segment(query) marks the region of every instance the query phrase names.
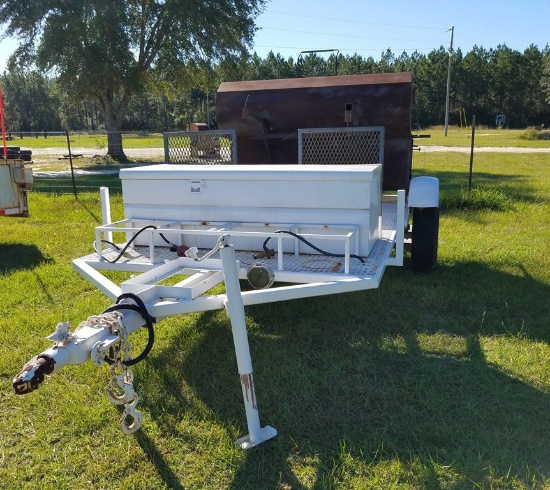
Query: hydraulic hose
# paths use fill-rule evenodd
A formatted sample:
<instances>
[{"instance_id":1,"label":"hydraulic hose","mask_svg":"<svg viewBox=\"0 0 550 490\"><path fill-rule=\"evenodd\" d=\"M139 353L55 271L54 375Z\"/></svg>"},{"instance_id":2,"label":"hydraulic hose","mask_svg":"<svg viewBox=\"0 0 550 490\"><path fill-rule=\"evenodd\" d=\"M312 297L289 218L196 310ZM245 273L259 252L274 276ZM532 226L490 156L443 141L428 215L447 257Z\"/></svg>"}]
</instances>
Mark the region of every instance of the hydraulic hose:
<instances>
[{"instance_id":1,"label":"hydraulic hose","mask_svg":"<svg viewBox=\"0 0 550 490\"><path fill-rule=\"evenodd\" d=\"M278 230L274 232L277 233L287 234L292 236L304 243L316 251L323 255L331 257L341 258L346 256L343 254L337 254L325 251L314 245L310 242L301 236L293 232L286 230ZM267 244L272 237L268 237L263 244L263 249L267 256L267 257L271 257L271 251L267 248ZM365 263L364 258L354 254L350 254L350 257L358 259L361 263Z\"/></svg>"},{"instance_id":2,"label":"hydraulic hose","mask_svg":"<svg viewBox=\"0 0 550 490\"><path fill-rule=\"evenodd\" d=\"M110 260L103 257L107 262L111 263L115 263L123 256L126 251L141 233L148 229L158 229L158 227L154 225L147 225L139 230L125 245L121 250L116 244L115 244L106 240L102 240L103 243L107 243L115 248L120 251L118 255L114 260ZM170 246L170 250L176 253L178 246L171 242L161 233L159 233L160 237Z\"/></svg>"},{"instance_id":3,"label":"hydraulic hose","mask_svg":"<svg viewBox=\"0 0 550 490\"><path fill-rule=\"evenodd\" d=\"M140 362L147 357L153 347L154 341L154 324L156 321L149 313L143 301L136 295L132 293L124 293L117 298L116 304L106 309L103 313L125 310L132 310L141 314L145 321L145 326L148 331L148 340L143 352L135 358L123 361L126 366L132 366ZM115 362L111 357L105 355L105 361L111 365ZM127 303L119 303L124 299L130 299L135 302L135 304Z\"/></svg>"}]
</instances>

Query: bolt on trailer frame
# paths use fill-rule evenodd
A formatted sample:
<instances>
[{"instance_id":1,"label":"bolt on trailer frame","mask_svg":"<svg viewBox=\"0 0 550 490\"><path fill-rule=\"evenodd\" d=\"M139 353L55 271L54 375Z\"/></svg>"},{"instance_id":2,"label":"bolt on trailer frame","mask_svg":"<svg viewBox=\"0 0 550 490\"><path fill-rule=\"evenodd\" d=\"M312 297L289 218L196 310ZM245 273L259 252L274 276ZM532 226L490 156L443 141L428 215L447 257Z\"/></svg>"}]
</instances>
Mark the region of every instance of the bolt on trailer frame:
<instances>
[{"instance_id":1,"label":"bolt on trailer frame","mask_svg":"<svg viewBox=\"0 0 550 490\"><path fill-rule=\"evenodd\" d=\"M125 219L111 222L107 190L102 188L103 225L96 227L95 253L73 260L75 269L116 303L111 308L84 321L71 333L67 323L60 323L50 338L55 344L28 362L13 381L16 393L23 394L37 389L46 376L70 364L78 364L90 359L97 365L109 363L112 378L107 389L109 400L125 407L120 421L123 432L134 433L142 424L142 416L136 409L138 397L133 388L130 366L145 356L154 341L153 323L169 316L201 311L226 309L231 323L249 434L236 441L243 448L252 447L275 436L277 431L269 425L261 428L244 314L244 306L377 288L387 265L403 265L403 243L408 217L405 190L390 196L381 196L381 163L367 165L290 165L286 166L196 165L160 165L121 170ZM130 358L127 337L145 324L149 332L149 341L145 351L135 358ZM137 274L118 285L101 272L115 270ZM246 280L256 289L241 292L239 280ZM214 294L209 291L223 281L225 294Z\"/></svg>"}]
</instances>

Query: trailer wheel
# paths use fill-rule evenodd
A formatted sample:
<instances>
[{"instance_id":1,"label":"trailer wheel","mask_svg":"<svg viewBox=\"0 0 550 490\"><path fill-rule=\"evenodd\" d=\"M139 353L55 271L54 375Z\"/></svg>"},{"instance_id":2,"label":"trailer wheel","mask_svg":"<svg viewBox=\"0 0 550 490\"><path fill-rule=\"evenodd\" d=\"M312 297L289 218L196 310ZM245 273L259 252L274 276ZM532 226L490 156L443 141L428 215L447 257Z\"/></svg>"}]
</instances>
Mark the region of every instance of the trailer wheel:
<instances>
[{"instance_id":1,"label":"trailer wheel","mask_svg":"<svg viewBox=\"0 0 550 490\"><path fill-rule=\"evenodd\" d=\"M430 207L428 208L413 208L413 218L411 252L411 261L413 269L417 272L429 272L434 270L437 264L438 235L439 223L439 207Z\"/></svg>"}]
</instances>

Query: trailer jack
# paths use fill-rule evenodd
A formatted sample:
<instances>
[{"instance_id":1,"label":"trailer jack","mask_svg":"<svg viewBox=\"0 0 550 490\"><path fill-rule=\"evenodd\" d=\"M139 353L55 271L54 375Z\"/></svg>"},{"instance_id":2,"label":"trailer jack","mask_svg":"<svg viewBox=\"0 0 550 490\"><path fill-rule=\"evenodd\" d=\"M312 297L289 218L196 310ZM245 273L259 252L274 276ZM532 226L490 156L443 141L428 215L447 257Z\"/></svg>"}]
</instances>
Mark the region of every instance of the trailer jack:
<instances>
[{"instance_id":1,"label":"trailer jack","mask_svg":"<svg viewBox=\"0 0 550 490\"><path fill-rule=\"evenodd\" d=\"M107 385L107 397L112 403L125 406L120 421L121 429L126 434L132 434L141 427L143 416L136 408L139 399L133 385L133 375L129 367L143 355L131 359L129 354L130 346L128 337L146 323L152 329L152 318L139 295L127 291L118 297L117 304L99 315L89 317L78 326L74 332L69 332L70 324L61 322L57 325L56 331L47 338L56 343L28 362L13 380L14 393L25 394L36 390L44 380L45 375L55 372L67 365L75 365L90 360L96 365L110 364L110 380ZM229 235L222 235L218 240L214 249L200 258L193 254L191 258L195 264L211 256L215 251L220 253L226 294L220 306L226 310L231 322L238 369L249 434L235 441L243 449L250 448L276 436L278 431L269 426L261 427L255 390L242 295L239 282L239 272L234 247L228 244ZM154 286L145 290L144 296L154 291ZM147 305L162 312L155 303ZM203 274L199 273L199 282L204 282ZM156 275L158 271L152 270L150 274ZM111 352L111 357L106 356L106 352ZM171 316L162 313L160 317ZM168 263L159 268L167 268Z\"/></svg>"}]
</instances>

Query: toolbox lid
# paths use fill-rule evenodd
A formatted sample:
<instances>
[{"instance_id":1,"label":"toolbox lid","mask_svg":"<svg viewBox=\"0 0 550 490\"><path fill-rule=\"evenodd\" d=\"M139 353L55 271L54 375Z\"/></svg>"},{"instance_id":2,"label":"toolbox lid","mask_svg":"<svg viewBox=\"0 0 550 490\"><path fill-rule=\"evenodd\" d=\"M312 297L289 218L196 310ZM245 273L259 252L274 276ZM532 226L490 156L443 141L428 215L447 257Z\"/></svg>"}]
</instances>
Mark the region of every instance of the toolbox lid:
<instances>
[{"instance_id":1,"label":"toolbox lid","mask_svg":"<svg viewBox=\"0 0 550 490\"><path fill-rule=\"evenodd\" d=\"M297 164L285 165L193 165L159 164L149 166L129 168L120 170L120 180L180 180L211 179L218 180L291 181L371 181L381 173L381 164L361 165L301 165Z\"/></svg>"}]
</instances>

